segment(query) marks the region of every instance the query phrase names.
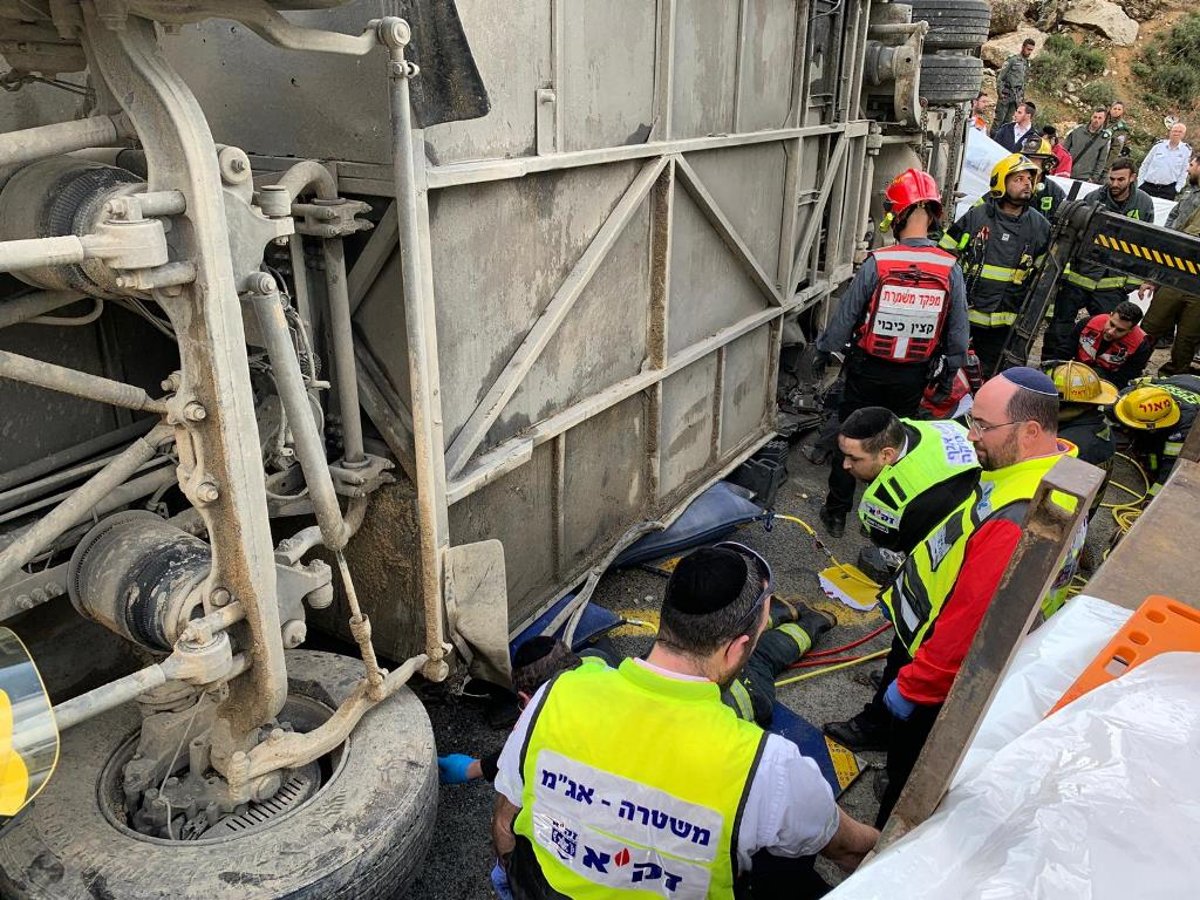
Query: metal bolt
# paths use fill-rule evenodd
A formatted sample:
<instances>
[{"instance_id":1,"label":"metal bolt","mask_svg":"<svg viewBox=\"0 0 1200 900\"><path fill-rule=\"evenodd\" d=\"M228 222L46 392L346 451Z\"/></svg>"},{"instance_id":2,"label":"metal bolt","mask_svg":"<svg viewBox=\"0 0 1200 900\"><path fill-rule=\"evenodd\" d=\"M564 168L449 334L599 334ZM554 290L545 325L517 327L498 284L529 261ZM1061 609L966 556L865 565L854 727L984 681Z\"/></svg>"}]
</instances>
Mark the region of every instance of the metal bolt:
<instances>
[{"instance_id":1,"label":"metal bolt","mask_svg":"<svg viewBox=\"0 0 1200 900\"><path fill-rule=\"evenodd\" d=\"M191 401L184 406L183 415L187 420L195 422L204 420L207 415L205 407L197 401Z\"/></svg>"},{"instance_id":2,"label":"metal bolt","mask_svg":"<svg viewBox=\"0 0 1200 900\"><path fill-rule=\"evenodd\" d=\"M210 602L212 606L218 608L223 607L231 602L232 596L229 590L222 587L213 590L210 596Z\"/></svg>"},{"instance_id":3,"label":"metal bolt","mask_svg":"<svg viewBox=\"0 0 1200 900\"><path fill-rule=\"evenodd\" d=\"M306 637L306 626L304 622L298 619L286 621L281 630L282 641L285 649L293 649L301 645L304 641Z\"/></svg>"},{"instance_id":4,"label":"metal bolt","mask_svg":"<svg viewBox=\"0 0 1200 900\"><path fill-rule=\"evenodd\" d=\"M219 491L215 483L211 481L206 481L199 484L196 490L197 499L203 503L212 503L219 499Z\"/></svg>"},{"instance_id":5,"label":"metal bolt","mask_svg":"<svg viewBox=\"0 0 1200 900\"><path fill-rule=\"evenodd\" d=\"M45 603L49 598L45 590L40 588L32 590L32 600L35 605Z\"/></svg>"},{"instance_id":6,"label":"metal bolt","mask_svg":"<svg viewBox=\"0 0 1200 900\"><path fill-rule=\"evenodd\" d=\"M257 802L261 802L271 798L282 788L282 777L279 773L275 772L263 776L256 781L252 788L253 797Z\"/></svg>"},{"instance_id":7,"label":"metal bolt","mask_svg":"<svg viewBox=\"0 0 1200 900\"><path fill-rule=\"evenodd\" d=\"M256 273L250 277L250 290L259 294L270 294L275 292L277 286L273 277L266 273Z\"/></svg>"},{"instance_id":8,"label":"metal bolt","mask_svg":"<svg viewBox=\"0 0 1200 900\"><path fill-rule=\"evenodd\" d=\"M246 169L245 161L239 157L234 157L230 163L230 167L233 172L240 173L244 172Z\"/></svg>"},{"instance_id":9,"label":"metal bolt","mask_svg":"<svg viewBox=\"0 0 1200 900\"><path fill-rule=\"evenodd\" d=\"M166 787L176 787L179 783L179 779L173 776L166 779Z\"/></svg>"},{"instance_id":10,"label":"metal bolt","mask_svg":"<svg viewBox=\"0 0 1200 900\"><path fill-rule=\"evenodd\" d=\"M64 593L65 591L64 587L57 582L51 581L46 584L46 591L49 596L58 596Z\"/></svg>"},{"instance_id":11,"label":"metal bolt","mask_svg":"<svg viewBox=\"0 0 1200 900\"><path fill-rule=\"evenodd\" d=\"M32 598L27 594L22 594L17 597L16 602L19 609L26 610L31 609L34 604Z\"/></svg>"}]
</instances>

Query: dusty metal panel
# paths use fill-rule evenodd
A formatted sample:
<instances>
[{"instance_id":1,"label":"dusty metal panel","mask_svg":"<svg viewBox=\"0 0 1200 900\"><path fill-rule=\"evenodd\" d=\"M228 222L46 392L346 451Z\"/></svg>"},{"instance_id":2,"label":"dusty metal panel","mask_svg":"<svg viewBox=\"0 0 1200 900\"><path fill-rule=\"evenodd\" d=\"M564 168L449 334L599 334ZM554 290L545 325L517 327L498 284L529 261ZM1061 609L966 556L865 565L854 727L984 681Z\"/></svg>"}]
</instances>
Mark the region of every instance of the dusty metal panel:
<instances>
[{"instance_id":1,"label":"dusty metal panel","mask_svg":"<svg viewBox=\"0 0 1200 900\"><path fill-rule=\"evenodd\" d=\"M552 444L547 444L535 450L529 462L451 507L449 513L451 541L456 545L499 536L505 542L510 621L515 622L526 616L558 586L555 552L556 534Z\"/></svg>"},{"instance_id":2,"label":"dusty metal panel","mask_svg":"<svg viewBox=\"0 0 1200 900\"><path fill-rule=\"evenodd\" d=\"M676 0L674 16L674 57L671 137L691 137L733 131L734 94L740 6L727 0Z\"/></svg>"},{"instance_id":3,"label":"dusty metal panel","mask_svg":"<svg viewBox=\"0 0 1200 900\"><path fill-rule=\"evenodd\" d=\"M483 447L490 447L515 434L531 423L540 421L639 372L646 357L650 294L649 205L646 201L634 221L627 226L562 325L547 345L487 436Z\"/></svg>"},{"instance_id":4,"label":"dusty metal panel","mask_svg":"<svg viewBox=\"0 0 1200 900\"><path fill-rule=\"evenodd\" d=\"M355 336L379 364L379 368L392 390L407 401L410 395L405 312L402 299L403 283L399 254L393 252L380 270L378 277L367 290L355 316Z\"/></svg>"},{"instance_id":5,"label":"dusty metal panel","mask_svg":"<svg viewBox=\"0 0 1200 900\"><path fill-rule=\"evenodd\" d=\"M674 201L671 258L670 308L668 325L669 355L673 355L699 340L765 308L767 303L760 292L747 279L739 262L708 223L695 201L686 191L677 188Z\"/></svg>"},{"instance_id":6,"label":"dusty metal panel","mask_svg":"<svg viewBox=\"0 0 1200 900\"><path fill-rule=\"evenodd\" d=\"M753 253L762 269L773 275L777 267L780 232L785 201L784 196L787 156L782 141L689 154L686 158L701 178L704 185Z\"/></svg>"},{"instance_id":7,"label":"dusty metal panel","mask_svg":"<svg viewBox=\"0 0 1200 900\"><path fill-rule=\"evenodd\" d=\"M725 350L723 371L720 454L728 454L743 443L746 437L764 426L767 421L768 408L774 402L774 389L768 382L771 369L772 335L770 328L764 327L751 332L730 343Z\"/></svg>"},{"instance_id":8,"label":"dusty metal panel","mask_svg":"<svg viewBox=\"0 0 1200 900\"><path fill-rule=\"evenodd\" d=\"M447 446L506 365L535 320L638 171L636 163L589 167L436 192L430 195L430 227L443 387L442 396Z\"/></svg>"},{"instance_id":9,"label":"dusty metal panel","mask_svg":"<svg viewBox=\"0 0 1200 900\"><path fill-rule=\"evenodd\" d=\"M747 131L782 127L786 122L792 99L793 60L795 49L797 4L792 0L746 0L746 14L742 53L742 72L739 79L738 130Z\"/></svg>"},{"instance_id":10,"label":"dusty metal panel","mask_svg":"<svg viewBox=\"0 0 1200 900\"><path fill-rule=\"evenodd\" d=\"M631 523L647 517L650 511L646 496L645 455L647 398L641 393L588 420L567 433L563 503L563 566L565 571L579 570L595 558L597 549L610 547Z\"/></svg>"},{"instance_id":11,"label":"dusty metal panel","mask_svg":"<svg viewBox=\"0 0 1200 900\"><path fill-rule=\"evenodd\" d=\"M663 380L662 413L662 428L659 451L660 467L659 497L667 497L690 483L713 458L714 398L717 373L717 354L710 355Z\"/></svg>"},{"instance_id":12,"label":"dusty metal panel","mask_svg":"<svg viewBox=\"0 0 1200 900\"><path fill-rule=\"evenodd\" d=\"M564 150L577 150L645 142L653 120L656 9L654 0L609 0L603 4L588 0L563 0L565 20L562 74L557 79L557 108L563 122Z\"/></svg>"}]
</instances>

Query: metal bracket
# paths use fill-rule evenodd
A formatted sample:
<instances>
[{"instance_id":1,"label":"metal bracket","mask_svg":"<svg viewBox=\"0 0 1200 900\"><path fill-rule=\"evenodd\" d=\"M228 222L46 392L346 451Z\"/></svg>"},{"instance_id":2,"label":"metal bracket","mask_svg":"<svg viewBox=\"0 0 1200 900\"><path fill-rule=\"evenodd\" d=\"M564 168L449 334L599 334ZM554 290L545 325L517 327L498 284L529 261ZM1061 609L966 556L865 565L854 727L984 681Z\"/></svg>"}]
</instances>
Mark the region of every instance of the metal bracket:
<instances>
[{"instance_id":1,"label":"metal bracket","mask_svg":"<svg viewBox=\"0 0 1200 900\"><path fill-rule=\"evenodd\" d=\"M316 199L310 202L292 204L291 213L300 218L295 227L296 233L324 238L344 237L360 231L370 230L375 226L372 222L357 217L370 211L370 204L360 201L339 198L331 200Z\"/></svg>"}]
</instances>

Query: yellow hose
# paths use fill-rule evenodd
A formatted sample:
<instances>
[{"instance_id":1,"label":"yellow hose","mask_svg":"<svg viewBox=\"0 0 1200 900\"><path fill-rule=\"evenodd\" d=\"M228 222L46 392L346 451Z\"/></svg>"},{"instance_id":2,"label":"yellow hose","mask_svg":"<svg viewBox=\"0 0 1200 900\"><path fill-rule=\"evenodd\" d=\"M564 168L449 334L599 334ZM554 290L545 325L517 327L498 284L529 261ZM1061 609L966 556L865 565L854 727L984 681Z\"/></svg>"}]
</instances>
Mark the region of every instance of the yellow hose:
<instances>
[{"instance_id":1,"label":"yellow hose","mask_svg":"<svg viewBox=\"0 0 1200 900\"><path fill-rule=\"evenodd\" d=\"M889 649L883 649L852 660L816 669L774 682L777 688L792 684L827 673L861 664L868 661L880 658L888 654Z\"/></svg>"},{"instance_id":2,"label":"yellow hose","mask_svg":"<svg viewBox=\"0 0 1200 900\"><path fill-rule=\"evenodd\" d=\"M818 537L814 529L807 523L796 516L774 512L774 518L791 522L800 526L814 539L818 546L836 567L852 580L869 587L880 588L878 584L855 570L851 569L839 561Z\"/></svg>"}]
</instances>

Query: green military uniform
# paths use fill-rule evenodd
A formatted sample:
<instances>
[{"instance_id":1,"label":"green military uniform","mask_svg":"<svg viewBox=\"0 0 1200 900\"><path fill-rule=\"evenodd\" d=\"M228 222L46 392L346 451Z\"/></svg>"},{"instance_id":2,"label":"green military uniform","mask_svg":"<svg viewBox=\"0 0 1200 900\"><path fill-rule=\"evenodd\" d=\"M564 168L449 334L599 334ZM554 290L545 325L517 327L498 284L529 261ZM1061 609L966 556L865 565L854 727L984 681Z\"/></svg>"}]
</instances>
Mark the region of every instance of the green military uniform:
<instances>
[{"instance_id":1,"label":"green military uniform","mask_svg":"<svg viewBox=\"0 0 1200 900\"><path fill-rule=\"evenodd\" d=\"M991 134L995 135L996 131L1010 120L1016 108L1024 99L1024 93L1030 70L1030 60L1019 53L1010 56L1002 66L997 76L998 104Z\"/></svg>"},{"instance_id":2,"label":"green military uniform","mask_svg":"<svg viewBox=\"0 0 1200 900\"><path fill-rule=\"evenodd\" d=\"M1132 134L1130 128L1123 118L1113 124L1109 123L1110 139L1110 145L1105 164L1106 170L1116 158L1122 155L1122 151L1132 142Z\"/></svg>"},{"instance_id":3,"label":"green military uniform","mask_svg":"<svg viewBox=\"0 0 1200 900\"><path fill-rule=\"evenodd\" d=\"M1104 174L1111 142L1111 132L1105 127L1096 132L1089 131L1087 122L1073 129L1063 142L1063 146L1072 157L1072 178L1100 184Z\"/></svg>"},{"instance_id":4,"label":"green military uniform","mask_svg":"<svg viewBox=\"0 0 1200 900\"><path fill-rule=\"evenodd\" d=\"M1169 362L1159 369L1159 374L1165 376L1187 373L1200 342L1200 298L1169 286L1161 286L1157 289L1141 327L1155 339L1169 335L1174 328L1176 333ZM1200 187L1189 181L1176 199L1176 204L1167 218L1166 227L1200 237Z\"/></svg>"}]
</instances>

